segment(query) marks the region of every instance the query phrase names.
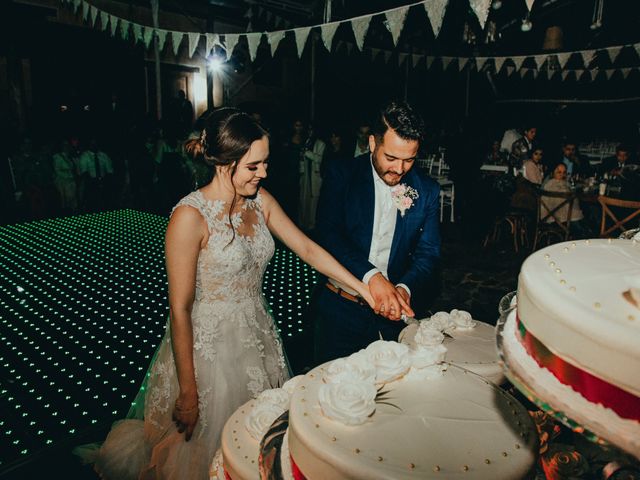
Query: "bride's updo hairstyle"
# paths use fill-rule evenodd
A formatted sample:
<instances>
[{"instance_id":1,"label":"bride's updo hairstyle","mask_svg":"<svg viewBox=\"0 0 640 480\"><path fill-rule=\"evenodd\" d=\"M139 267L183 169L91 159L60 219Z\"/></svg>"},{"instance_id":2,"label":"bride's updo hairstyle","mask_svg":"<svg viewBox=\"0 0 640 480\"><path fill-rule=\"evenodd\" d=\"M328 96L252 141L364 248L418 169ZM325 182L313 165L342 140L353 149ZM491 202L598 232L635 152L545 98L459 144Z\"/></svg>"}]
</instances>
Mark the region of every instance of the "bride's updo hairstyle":
<instances>
[{"instance_id":1,"label":"bride's updo hairstyle","mask_svg":"<svg viewBox=\"0 0 640 480\"><path fill-rule=\"evenodd\" d=\"M204 123L204 128L199 136L186 141L184 147L186 152L197 160L203 160L208 165L213 167L213 176L215 176L217 167L230 167L231 178L235 174L239 161L246 155L254 141L260 140L263 136L268 136L268 132L246 113L234 108L225 107L215 110L209 114ZM230 216L236 204L235 195L228 212L229 224L233 232L232 242L235 237L235 230Z\"/></svg>"}]
</instances>

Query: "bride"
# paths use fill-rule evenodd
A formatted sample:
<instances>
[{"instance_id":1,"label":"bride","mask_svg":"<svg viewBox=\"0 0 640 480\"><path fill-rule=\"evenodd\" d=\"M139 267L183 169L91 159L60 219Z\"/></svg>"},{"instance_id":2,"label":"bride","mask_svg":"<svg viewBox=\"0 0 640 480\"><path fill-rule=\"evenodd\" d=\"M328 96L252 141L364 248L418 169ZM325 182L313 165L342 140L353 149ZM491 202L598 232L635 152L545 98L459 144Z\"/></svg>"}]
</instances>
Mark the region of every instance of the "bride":
<instances>
[{"instance_id":1,"label":"bride","mask_svg":"<svg viewBox=\"0 0 640 480\"><path fill-rule=\"evenodd\" d=\"M182 199L173 210L166 234L166 266L168 275L170 315L165 334L127 419L116 423L100 449L83 455L87 461L95 461L95 470L105 479L208 479L210 463L218 446L223 425L236 408L264 390L282 385L290 375L277 331L261 290L264 271L274 251L273 233L303 260L322 273L354 289L374 308L374 302L367 288L324 250L303 234L284 213L279 204L259 183L267 176L269 139L265 130L246 114L236 109L226 108L212 112L200 137L187 143L187 151L214 166L214 176L210 183Z\"/></svg>"}]
</instances>

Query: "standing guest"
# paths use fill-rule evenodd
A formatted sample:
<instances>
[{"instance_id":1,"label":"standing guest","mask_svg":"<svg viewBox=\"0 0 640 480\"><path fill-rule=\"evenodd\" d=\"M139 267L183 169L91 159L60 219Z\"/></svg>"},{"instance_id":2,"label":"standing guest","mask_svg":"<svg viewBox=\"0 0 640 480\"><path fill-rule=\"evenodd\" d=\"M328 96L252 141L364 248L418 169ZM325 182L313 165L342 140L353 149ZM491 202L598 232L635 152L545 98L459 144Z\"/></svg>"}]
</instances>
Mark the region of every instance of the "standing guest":
<instances>
[{"instance_id":1,"label":"standing guest","mask_svg":"<svg viewBox=\"0 0 640 480\"><path fill-rule=\"evenodd\" d=\"M78 173L77 160L72 154L72 150L69 142L65 139L61 143L59 152L53 155L54 183L59 195L62 209L65 214L75 213L77 207L77 192L78 188L77 179Z\"/></svg>"},{"instance_id":2,"label":"standing guest","mask_svg":"<svg viewBox=\"0 0 640 480\"><path fill-rule=\"evenodd\" d=\"M439 185L418 169L413 168L424 133L423 120L407 103L390 102L379 111L369 139L370 152L348 162L335 162L328 166L319 201L316 233L317 241L368 286L377 306L375 312L366 307L355 291L342 283L331 280L318 286L314 300L317 317L316 353L319 361L345 356L382 337L391 340L395 340L405 323L398 321L403 313L413 317L412 295L423 299L434 273L440 254L439 221Z\"/></svg>"},{"instance_id":3,"label":"standing guest","mask_svg":"<svg viewBox=\"0 0 640 480\"><path fill-rule=\"evenodd\" d=\"M356 134L356 141L354 153L353 157L358 157L365 154L370 153L369 144L369 139L371 128L369 124L363 121L358 127Z\"/></svg>"},{"instance_id":4,"label":"standing guest","mask_svg":"<svg viewBox=\"0 0 640 480\"><path fill-rule=\"evenodd\" d=\"M278 236L293 251L317 270L356 291L374 306L369 290L324 250L308 238L292 223L272 196L259 185L267 174L269 147L268 133L249 116L235 109L225 108L211 113L200 138L189 141L187 151L202 157L215 168L213 181L181 200L175 208L167 229L165 249L169 289L170 316L165 333L128 420L116 423L99 451L79 448L76 453L95 463L95 469L104 480L162 479L167 480L208 480L211 461L220 444L220 436L226 420L238 407L266 389L281 386L289 375L280 339L262 292L263 275L275 248L271 234Z\"/></svg>"},{"instance_id":5,"label":"standing guest","mask_svg":"<svg viewBox=\"0 0 640 480\"><path fill-rule=\"evenodd\" d=\"M110 205L111 187L109 180L113 174L113 166L110 157L98 148L97 140L93 137L89 140L87 148L80 156L78 160L78 170L80 177L80 202L85 211L91 212L101 210Z\"/></svg>"},{"instance_id":6,"label":"standing guest","mask_svg":"<svg viewBox=\"0 0 640 480\"><path fill-rule=\"evenodd\" d=\"M542 161L543 155L543 149L535 146L531 154L531 158L525 161L523 165L524 169L524 178L529 181L537 185L541 185L544 177L544 173Z\"/></svg>"},{"instance_id":7,"label":"standing guest","mask_svg":"<svg viewBox=\"0 0 640 480\"><path fill-rule=\"evenodd\" d=\"M322 181L321 170L326 144L318 136L313 126L310 126L308 135L300 162L299 170L300 174L299 186L300 190L299 208L299 226L307 231L313 230L315 226L317 204Z\"/></svg>"},{"instance_id":8,"label":"standing guest","mask_svg":"<svg viewBox=\"0 0 640 480\"><path fill-rule=\"evenodd\" d=\"M292 124L292 129L282 144L281 169L281 174L277 180L280 184L279 193L279 198L286 212L289 217L298 220L299 216L300 176L300 164L304 151L307 138L305 124L302 119L296 118Z\"/></svg>"},{"instance_id":9,"label":"standing guest","mask_svg":"<svg viewBox=\"0 0 640 480\"><path fill-rule=\"evenodd\" d=\"M523 131L523 136L512 144L510 155L510 162L513 167L517 169L521 168L524 161L530 158L534 140L537 134L537 127L533 126L526 126Z\"/></svg>"},{"instance_id":10,"label":"standing guest","mask_svg":"<svg viewBox=\"0 0 640 480\"><path fill-rule=\"evenodd\" d=\"M600 171L601 174L607 174L615 176L620 175L623 168L631 163L629 159L630 157L630 148L625 145L621 144L616 147L615 156L604 159L601 166Z\"/></svg>"}]
</instances>

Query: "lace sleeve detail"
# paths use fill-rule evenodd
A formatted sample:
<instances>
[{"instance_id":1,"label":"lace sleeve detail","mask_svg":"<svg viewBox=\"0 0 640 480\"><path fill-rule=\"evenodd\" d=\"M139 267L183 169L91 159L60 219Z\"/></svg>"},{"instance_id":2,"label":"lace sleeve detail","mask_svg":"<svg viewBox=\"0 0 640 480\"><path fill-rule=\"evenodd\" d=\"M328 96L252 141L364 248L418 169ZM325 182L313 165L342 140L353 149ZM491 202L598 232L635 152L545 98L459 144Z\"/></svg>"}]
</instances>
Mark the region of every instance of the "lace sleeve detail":
<instances>
[{"instance_id":1,"label":"lace sleeve detail","mask_svg":"<svg viewBox=\"0 0 640 480\"><path fill-rule=\"evenodd\" d=\"M189 206L195 209L200 213L207 223L209 231L213 231L213 223L215 219L222 207L218 202L211 202L207 201L200 191L196 190L181 199L173 208L170 217L180 206Z\"/></svg>"}]
</instances>

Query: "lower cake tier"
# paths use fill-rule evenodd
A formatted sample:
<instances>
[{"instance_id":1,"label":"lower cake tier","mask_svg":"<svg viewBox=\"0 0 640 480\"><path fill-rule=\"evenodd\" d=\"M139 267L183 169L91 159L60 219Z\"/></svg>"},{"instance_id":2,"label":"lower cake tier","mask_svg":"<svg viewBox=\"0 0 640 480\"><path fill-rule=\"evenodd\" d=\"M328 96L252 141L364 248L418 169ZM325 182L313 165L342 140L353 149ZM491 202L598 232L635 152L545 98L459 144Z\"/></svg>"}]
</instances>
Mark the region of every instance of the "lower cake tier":
<instances>
[{"instance_id":1,"label":"lower cake tier","mask_svg":"<svg viewBox=\"0 0 640 480\"><path fill-rule=\"evenodd\" d=\"M622 418L615 411L600 404L588 400L582 395L566 384L561 382L551 371L543 367L530 354L525 347L521 331L518 327L517 313L515 309L508 316L502 332L502 343L506 366L539 400L547 404L554 410L561 413L592 433L640 458L640 421ZM591 391L589 395L596 395L600 393ZM611 394L606 401L612 401Z\"/></svg>"},{"instance_id":2,"label":"lower cake tier","mask_svg":"<svg viewBox=\"0 0 640 480\"><path fill-rule=\"evenodd\" d=\"M363 425L351 426L326 418L318 402L318 394L327 363L313 370L303 378L293 394L290 407L288 439L291 456L302 474L309 479L413 479L440 478L513 479L526 477L534 466L538 441L535 428L525 408L514 398L485 379L466 370L450 365L443 375L426 381L416 381L406 378L385 384L380 390L386 392L384 403L378 402L374 412Z\"/></svg>"}]
</instances>

